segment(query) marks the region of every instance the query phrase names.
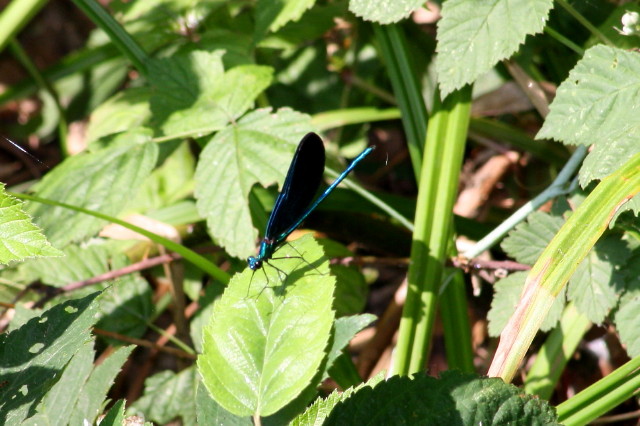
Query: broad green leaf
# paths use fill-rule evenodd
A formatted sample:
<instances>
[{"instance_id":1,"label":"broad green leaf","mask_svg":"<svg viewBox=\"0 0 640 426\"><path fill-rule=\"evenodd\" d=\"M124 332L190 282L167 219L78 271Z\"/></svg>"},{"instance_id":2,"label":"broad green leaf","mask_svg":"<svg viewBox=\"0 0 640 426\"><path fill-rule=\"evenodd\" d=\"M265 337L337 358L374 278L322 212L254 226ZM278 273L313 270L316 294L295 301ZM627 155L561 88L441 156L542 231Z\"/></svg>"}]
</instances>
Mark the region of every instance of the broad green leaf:
<instances>
[{"instance_id":1,"label":"broad green leaf","mask_svg":"<svg viewBox=\"0 0 640 426\"><path fill-rule=\"evenodd\" d=\"M620 337L620 341L625 345L627 354L631 357L635 357L640 356L640 327L638 327L638 312L640 312L640 291L636 290L627 294L621 299L620 304L614 315L615 325Z\"/></svg>"},{"instance_id":2,"label":"broad green leaf","mask_svg":"<svg viewBox=\"0 0 640 426\"><path fill-rule=\"evenodd\" d=\"M349 388L342 392L333 391L329 396L324 399L320 398L302 414L295 418L291 425L294 426L309 426L322 425L324 421L334 407L339 403L347 399L356 392L365 387L373 388L384 380L384 372L380 372L374 377L354 388Z\"/></svg>"},{"instance_id":3,"label":"broad green leaf","mask_svg":"<svg viewBox=\"0 0 640 426\"><path fill-rule=\"evenodd\" d=\"M147 281L138 274L129 274L117 279L104 293L101 299L99 328L135 338L142 337L154 315L154 307L152 299L152 292ZM112 344L117 346L122 345L121 341L106 339ZM114 266L114 270L125 265L121 264Z\"/></svg>"},{"instance_id":4,"label":"broad green leaf","mask_svg":"<svg viewBox=\"0 0 640 426\"><path fill-rule=\"evenodd\" d=\"M61 303L44 312L38 317L32 319L18 329L8 334L0 334L0 376L6 385L0 388L0 424L19 424L28 417L43 399L51 386L57 382L62 371L69 361L91 337L89 331L97 319L96 315L98 304L95 300L99 293L95 293L86 297Z\"/></svg>"},{"instance_id":5,"label":"broad green leaf","mask_svg":"<svg viewBox=\"0 0 640 426\"><path fill-rule=\"evenodd\" d=\"M121 367L135 347L122 348L116 351L107 358L98 366L94 366L95 351L93 349L94 342L91 340L86 342L66 366L60 378L48 392L37 408L37 414L25 421L22 425L57 424L82 424L85 419L93 423L102 410L106 395Z\"/></svg>"},{"instance_id":6,"label":"broad green leaf","mask_svg":"<svg viewBox=\"0 0 640 426\"><path fill-rule=\"evenodd\" d=\"M201 137L224 128L227 124L235 121L251 107L259 94L269 86L272 78L272 69L266 66L248 65L238 66L225 72L221 58L223 52L194 51L186 55L177 55L170 58L153 60L149 65L149 79L153 87L154 92L150 102L154 120L167 137Z\"/></svg>"},{"instance_id":7,"label":"broad green leaf","mask_svg":"<svg viewBox=\"0 0 640 426\"><path fill-rule=\"evenodd\" d=\"M87 130L87 139L89 143L111 134L122 132L141 126L146 123L151 116L149 102L152 92L148 87L135 87L120 91L103 103L92 112Z\"/></svg>"},{"instance_id":8,"label":"broad green leaf","mask_svg":"<svg viewBox=\"0 0 640 426\"><path fill-rule=\"evenodd\" d=\"M100 364L94 367L87 381L86 381L77 398L70 424L80 424L86 419L90 419L95 422L107 398L107 393L112 386L116 377L124 364L128 359L135 347L135 346L120 347Z\"/></svg>"},{"instance_id":9,"label":"broad green leaf","mask_svg":"<svg viewBox=\"0 0 640 426\"><path fill-rule=\"evenodd\" d=\"M516 306L521 296L527 274L526 271L512 273L494 284L494 295L488 315L489 326L488 327L489 335L493 337L498 337L513 314ZM557 297L547 315L540 328L544 331L548 331L555 327L562 314L565 304L565 289Z\"/></svg>"},{"instance_id":10,"label":"broad green leaf","mask_svg":"<svg viewBox=\"0 0 640 426\"><path fill-rule=\"evenodd\" d=\"M359 332L376 320L376 316L371 314L362 314L346 317L338 318L334 323L334 334L332 343L328 353L327 361L325 365L325 375L323 376L323 380L329 376L328 371L333 365L335 361L343 352L353 337Z\"/></svg>"},{"instance_id":11,"label":"broad green leaf","mask_svg":"<svg viewBox=\"0 0 640 426\"><path fill-rule=\"evenodd\" d=\"M198 424L203 425L247 426L253 426L254 424L250 417L239 417L227 411L219 405L211 397L205 386L200 381L199 383L196 395L196 411Z\"/></svg>"},{"instance_id":12,"label":"broad green leaf","mask_svg":"<svg viewBox=\"0 0 640 426\"><path fill-rule=\"evenodd\" d=\"M252 224L248 198L251 187L257 183L266 186L283 181L293 153L302 137L312 129L309 123L309 117L291 110L283 109L272 114L269 109L261 109L246 115L236 125L230 126L219 132L209 140L201 155L197 165L195 194L198 210L207 220L209 234L231 255L244 258L253 253L258 235Z\"/></svg>"},{"instance_id":13,"label":"broad green leaf","mask_svg":"<svg viewBox=\"0 0 640 426\"><path fill-rule=\"evenodd\" d=\"M367 283L359 269L355 266L348 266L337 264L330 265L331 272L336 278L336 287L334 307L337 317L341 317L351 315L355 315L363 311L366 303L369 289ZM353 256L353 252L349 250L343 245L335 241L328 239L321 239L319 242L328 258L343 257ZM348 201L342 202L339 199L339 192L335 191L332 195L332 202L336 202L338 206L342 206L347 208ZM324 207L329 207L327 203Z\"/></svg>"},{"instance_id":14,"label":"broad green leaf","mask_svg":"<svg viewBox=\"0 0 640 426\"><path fill-rule=\"evenodd\" d=\"M277 412L304 390L316 375L325 356L334 316L331 306L335 280L329 274L328 262L323 257L320 246L309 236L304 237L281 247L270 262L257 271L246 270L232 279L220 300L216 302L211 320L204 333L204 352L198 359L198 367L204 383L215 401L228 411L239 416L257 415L266 416Z\"/></svg>"},{"instance_id":15,"label":"broad green leaf","mask_svg":"<svg viewBox=\"0 0 640 426\"><path fill-rule=\"evenodd\" d=\"M43 283L57 287L61 287L77 281L85 280L104 273L110 270L110 263L114 246L106 244L97 239L81 245L68 245L63 251L65 258L64 262L54 259L39 259L25 263L23 266L29 273L38 277ZM124 257L120 253L118 257Z\"/></svg>"},{"instance_id":16,"label":"broad green leaf","mask_svg":"<svg viewBox=\"0 0 640 426\"><path fill-rule=\"evenodd\" d=\"M560 229L564 221L562 217L554 216L541 212L534 212L528 216L527 221L520 224L512 231L508 235L503 241L501 246L504 251L519 262L527 264L533 264L537 259L554 236Z\"/></svg>"},{"instance_id":17,"label":"broad green leaf","mask_svg":"<svg viewBox=\"0 0 640 426\"><path fill-rule=\"evenodd\" d=\"M418 418L421 424L480 424L484 425L519 424L557 425L554 407L534 396L526 395L518 387L504 383L501 379L481 377L456 371L445 371L438 380L420 372L411 378L407 377L394 376L374 387L363 387L333 409L323 425L359 424L363 419L369 419L376 424L414 424Z\"/></svg>"},{"instance_id":18,"label":"broad green leaf","mask_svg":"<svg viewBox=\"0 0 640 426\"><path fill-rule=\"evenodd\" d=\"M425 2L421 0L350 0L349 5L349 10L357 16L366 21L372 21L381 24L389 24L397 22L406 18L415 10L422 7Z\"/></svg>"},{"instance_id":19,"label":"broad green leaf","mask_svg":"<svg viewBox=\"0 0 640 426\"><path fill-rule=\"evenodd\" d=\"M192 194L194 187L195 159L188 144L180 143L176 149L166 158L160 167L156 168L146 180L140 189L138 196L127 207L127 213L141 213L154 212L181 200Z\"/></svg>"},{"instance_id":20,"label":"broad green leaf","mask_svg":"<svg viewBox=\"0 0 640 426\"><path fill-rule=\"evenodd\" d=\"M7 264L13 261L21 260L29 258L49 256L58 257L64 254L51 245L46 239L39 228L33 224L29 215L24 212L21 202L6 194L4 184L0 183L0 264Z\"/></svg>"},{"instance_id":21,"label":"broad green leaf","mask_svg":"<svg viewBox=\"0 0 640 426\"><path fill-rule=\"evenodd\" d=\"M190 367L178 373L166 370L149 377L145 381L145 388L144 395L137 400L126 412L130 415L139 415L158 424L168 424L178 418L182 420L181 424L187 426L196 424L196 390L198 386L196 367Z\"/></svg>"},{"instance_id":22,"label":"broad green leaf","mask_svg":"<svg viewBox=\"0 0 640 426\"><path fill-rule=\"evenodd\" d=\"M90 153L84 153L68 158L44 177L37 187L37 196L77 206L98 211L104 214L116 216L136 194L138 190L155 165L158 149L155 143L148 142L149 134L133 134L125 133L120 135L106 148ZM64 245L70 242L82 240L94 235L104 226L105 221L69 209L34 203L29 203L29 212L50 239L53 244Z\"/></svg>"},{"instance_id":23,"label":"broad green leaf","mask_svg":"<svg viewBox=\"0 0 640 426\"><path fill-rule=\"evenodd\" d=\"M275 32L287 23L291 21L297 21L307 9L314 5L315 0L283 0L279 1L265 0L258 0L256 6L256 20L254 38L257 41L261 40L269 31Z\"/></svg>"},{"instance_id":24,"label":"broad green leaf","mask_svg":"<svg viewBox=\"0 0 640 426\"><path fill-rule=\"evenodd\" d=\"M92 339L85 342L78 352L73 356L65 368L59 379L46 394L36 409L37 415L30 417L22 425L54 424L69 424L70 418L79 393L82 389L84 383L88 378L93 367L93 360L95 356L95 352L93 348L94 340Z\"/></svg>"},{"instance_id":25,"label":"broad green leaf","mask_svg":"<svg viewBox=\"0 0 640 426\"><path fill-rule=\"evenodd\" d=\"M593 179L601 179L610 174L631 158L635 153L640 152L640 115L637 111L640 107L640 56L635 52L598 45L588 50L558 89L556 97L550 107L550 112L536 138L553 138L568 144L594 145L580 171L580 184L585 187Z\"/></svg>"},{"instance_id":26,"label":"broad green leaf","mask_svg":"<svg viewBox=\"0 0 640 426\"><path fill-rule=\"evenodd\" d=\"M191 319L189 328L190 334L195 350L199 353L203 352L202 342L203 340L203 332L204 328L208 323L213 311L214 301L221 296L223 290L224 290L223 286L212 283L205 288L205 294L198 298L198 309Z\"/></svg>"},{"instance_id":27,"label":"broad green leaf","mask_svg":"<svg viewBox=\"0 0 640 426\"><path fill-rule=\"evenodd\" d=\"M620 293L624 290L625 284L624 277L620 270L626 263L631 254L626 245L618 236L609 236L600 240L580 264L569 281L567 299L574 301L577 309L587 317L592 323L601 324L611 309L617 304Z\"/></svg>"},{"instance_id":28,"label":"broad green leaf","mask_svg":"<svg viewBox=\"0 0 640 426\"><path fill-rule=\"evenodd\" d=\"M553 5L552 0L488 0L484 1L450 0L443 3L442 18L438 23L438 37L436 69L443 97L467 84L473 83L479 76L487 72L500 61L509 57L517 51L527 35L542 32L549 12Z\"/></svg>"}]
</instances>

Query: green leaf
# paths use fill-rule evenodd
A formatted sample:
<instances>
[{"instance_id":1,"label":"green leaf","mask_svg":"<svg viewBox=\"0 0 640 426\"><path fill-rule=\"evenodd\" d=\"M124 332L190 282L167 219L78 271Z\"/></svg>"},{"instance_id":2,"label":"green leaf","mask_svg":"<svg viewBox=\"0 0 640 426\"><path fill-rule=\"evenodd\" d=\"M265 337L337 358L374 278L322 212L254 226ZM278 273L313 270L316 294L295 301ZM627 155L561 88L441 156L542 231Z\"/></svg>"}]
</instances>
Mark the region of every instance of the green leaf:
<instances>
[{"instance_id":1,"label":"green leaf","mask_svg":"<svg viewBox=\"0 0 640 426\"><path fill-rule=\"evenodd\" d=\"M528 273L524 271L512 273L494 284L494 295L488 315L489 325L489 335L493 337L498 337L501 333L508 321L515 311L516 306L521 296L527 274ZM566 289L563 289L554 302L540 328L545 332L555 327L562 314L565 303L565 297Z\"/></svg>"},{"instance_id":2,"label":"green leaf","mask_svg":"<svg viewBox=\"0 0 640 426\"><path fill-rule=\"evenodd\" d=\"M202 353L203 349L202 345L203 337L203 331L211 316L213 311L214 301L221 295L224 288L220 285L208 285L205 289L205 293L202 297L198 298L198 302L199 308L191 319L189 328L191 339L195 348L198 353Z\"/></svg>"},{"instance_id":3,"label":"green leaf","mask_svg":"<svg viewBox=\"0 0 640 426\"><path fill-rule=\"evenodd\" d=\"M143 133L121 133L107 148L94 152L81 154L68 158L46 175L37 186L37 196L97 211L109 215L116 216L136 194L138 189L156 164L158 147L155 143L148 142L150 135ZM34 203L29 203L29 212L53 243L61 246L73 241L80 241L96 234L105 225L105 221L69 209Z\"/></svg>"},{"instance_id":4,"label":"green leaf","mask_svg":"<svg viewBox=\"0 0 640 426\"><path fill-rule=\"evenodd\" d=\"M547 403L533 396L523 394L521 390L515 386L504 383L501 379L481 377L456 371L446 371L437 379L418 372L413 378L394 376L372 388L363 387L342 403L335 406L323 425L359 424L364 418L375 424L414 424L418 418L421 424L481 424L485 425L520 424L557 425L555 409Z\"/></svg>"},{"instance_id":5,"label":"green leaf","mask_svg":"<svg viewBox=\"0 0 640 426\"><path fill-rule=\"evenodd\" d=\"M509 57L518 50L527 35L542 32L549 12L553 5L552 0L488 0L479 2L464 0L450 0L443 3L442 18L438 23L437 39L438 37L436 69L443 97L467 84L473 83L477 78L488 71L500 61Z\"/></svg>"},{"instance_id":6,"label":"green leaf","mask_svg":"<svg viewBox=\"0 0 640 426\"><path fill-rule=\"evenodd\" d=\"M68 245L63 251L65 258L64 263L56 259L39 259L25 263L22 267L29 273L38 277L43 283L57 287L62 287L74 282L88 279L107 272L110 270L110 262L114 251L113 249L114 245L104 244L104 241L96 239L85 244L79 245ZM126 257L122 254L117 255L123 262Z\"/></svg>"},{"instance_id":7,"label":"green leaf","mask_svg":"<svg viewBox=\"0 0 640 426\"><path fill-rule=\"evenodd\" d=\"M321 425L334 407L340 402L346 400L354 393L365 387L373 388L384 380L384 372L380 372L365 383L362 383L356 387L351 387L342 392L333 391L326 399L319 398L302 414L296 418L291 424L293 426L310 426Z\"/></svg>"},{"instance_id":8,"label":"green leaf","mask_svg":"<svg viewBox=\"0 0 640 426\"><path fill-rule=\"evenodd\" d=\"M96 108L91 114L90 121L87 130L87 140L90 143L108 135L126 131L134 128L143 126L151 116L149 102L152 93L149 87L133 87L119 92Z\"/></svg>"},{"instance_id":9,"label":"green leaf","mask_svg":"<svg viewBox=\"0 0 640 426\"><path fill-rule=\"evenodd\" d=\"M0 264L7 264L12 261L22 260L28 258L49 256L58 257L64 254L50 244L42 233L40 229L31 222L31 218L23 211L21 202L6 194L5 185L0 182Z\"/></svg>"},{"instance_id":10,"label":"green leaf","mask_svg":"<svg viewBox=\"0 0 640 426\"><path fill-rule=\"evenodd\" d=\"M138 196L127 207L127 212L148 213L153 214L158 210L181 200L190 195L194 189L195 159L188 143L180 143L174 151L164 161L160 167L156 168L146 180L140 189Z\"/></svg>"},{"instance_id":11,"label":"green leaf","mask_svg":"<svg viewBox=\"0 0 640 426\"><path fill-rule=\"evenodd\" d=\"M93 340L90 340L76 353L64 370L59 380L48 392L37 408L38 414L25 421L22 425L55 424L82 424L86 418L92 424L101 412L107 393L120 369L134 348L133 346L118 349L99 365L94 367L95 352L93 348Z\"/></svg>"},{"instance_id":12,"label":"green leaf","mask_svg":"<svg viewBox=\"0 0 640 426\"><path fill-rule=\"evenodd\" d=\"M101 299L99 328L109 331L136 338L142 337L154 315L154 308L151 290L147 281L137 274L130 274L117 279L104 293ZM122 345L121 341L105 338L111 344L117 346Z\"/></svg>"},{"instance_id":13,"label":"green leaf","mask_svg":"<svg viewBox=\"0 0 640 426\"><path fill-rule=\"evenodd\" d=\"M38 413L22 423L27 425L50 424L69 424L70 417L77 400L78 395L89 376L93 367L93 360L95 356L95 351L93 350L94 340L92 339L83 344L79 351L72 357L62 373L59 379L46 394L36 409Z\"/></svg>"},{"instance_id":14,"label":"green leaf","mask_svg":"<svg viewBox=\"0 0 640 426\"><path fill-rule=\"evenodd\" d=\"M149 65L149 79L153 86L154 94L151 98L151 109L154 118L166 137L200 137L224 128L227 124L236 120L250 108L259 94L269 86L272 78L272 71L270 67L253 65L238 66L226 72L223 67L220 51L213 52L195 51L187 55L178 55L170 58L153 60Z\"/></svg>"},{"instance_id":15,"label":"green leaf","mask_svg":"<svg viewBox=\"0 0 640 426\"><path fill-rule=\"evenodd\" d=\"M211 320L204 333L204 352L198 359L198 367L205 385L216 402L228 411L239 416L257 415L267 416L276 412L290 402L308 386L318 371L324 358L334 316L331 307L335 281L329 274L328 262L323 258L320 246L309 236L304 237L280 248L272 260L259 271L246 270L232 279L220 300L216 302Z\"/></svg>"},{"instance_id":16,"label":"green leaf","mask_svg":"<svg viewBox=\"0 0 640 426\"><path fill-rule=\"evenodd\" d=\"M86 419L92 419L94 422L100 413L107 397L107 393L113 384L123 365L128 359L135 346L120 347L100 364L94 367L91 374L78 395L77 400L71 420L69 424L80 424Z\"/></svg>"},{"instance_id":17,"label":"green leaf","mask_svg":"<svg viewBox=\"0 0 640 426\"><path fill-rule=\"evenodd\" d=\"M253 423L250 417L239 417L227 411L219 405L211 397L202 382L199 382L196 395L196 404L197 422L201 425L214 425L237 426L253 426Z\"/></svg>"},{"instance_id":18,"label":"green leaf","mask_svg":"<svg viewBox=\"0 0 640 426\"><path fill-rule=\"evenodd\" d=\"M640 291L637 290L626 294L621 300L620 304L614 316L615 324L620 337L620 341L625 345L627 354L632 358L640 356L640 327L638 327L638 312L640 312Z\"/></svg>"},{"instance_id":19,"label":"green leaf","mask_svg":"<svg viewBox=\"0 0 640 426\"><path fill-rule=\"evenodd\" d=\"M115 402L111 409L107 412L104 418L100 421L100 426L121 426L125 424L125 400L122 399Z\"/></svg>"},{"instance_id":20,"label":"green leaf","mask_svg":"<svg viewBox=\"0 0 640 426\"><path fill-rule=\"evenodd\" d=\"M595 145L587 157L580 171L580 182L583 187L595 179L601 179L615 171L640 150L640 116L637 112L640 107L640 57L634 52L598 45L588 50L558 89L556 97L550 107L550 112L536 138L553 138L568 144Z\"/></svg>"},{"instance_id":21,"label":"green leaf","mask_svg":"<svg viewBox=\"0 0 640 426\"><path fill-rule=\"evenodd\" d=\"M328 371L332 366L335 361L342 353L343 349L347 347L352 338L359 332L376 320L376 316L372 314L362 314L348 317L337 318L334 324L334 335L332 343L328 353L327 362L325 366L325 375L323 376L323 380L328 377Z\"/></svg>"},{"instance_id":22,"label":"green leaf","mask_svg":"<svg viewBox=\"0 0 640 426\"><path fill-rule=\"evenodd\" d=\"M625 242L620 240L618 236L608 236L599 241L580 264L571 278L568 287L568 299L574 301L578 310L594 323L601 324L611 308L615 306L618 301L618 295L624 290L625 284L624 275L619 271L631 254Z\"/></svg>"},{"instance_id":23,"label":"green leaf","mask_svg":"<svg viewBox=\"0 0 640 426\"><path fill-rule=\"evenodd\" d=\"M520 224L512 231L508 235L503 241L501 245L502 249L511 257L521 263L532 264L536 261L547 245L560 229L565 220L562 217L554 216L541 212L534 212L527 217L527 221Z\"/></svg>"},{"instance_id":24,"label":"green leaf","mask_svg":"<svg viewBox=\"0 0 640 426\"><path fill-rule=\"evenodd\" d=\"M146 420L150 420L158 424L167 424L180 416L183 426L196 425L196 390L198 386L197 373L195 367L190 367L178 373L166 370L149 377L145 381L145 388L144 395L137 400L127 411L129 415L142 415Z\"/></svg>"},{"instance_id":25,"label":"green leaf","mask_svg":"<svg viewBox=\"0 0 640 426\"><path fill-rule=\"evenodd\" d=\"M209 141L201 154L196 171L196 183L195 194L198 210L207 220L208 229L211 236L233 256L245 258L254 252L258 232L253 228L249 206L249 193L253 185L259 183L265 187L274 183L283 181L293 153L302 137L312 129L309 123L309 117L288 109L283 109L271 114L269 109L261 109L246 115L235 126L230 126L219 132Z\"/></svg>"},{"instance_id":26,"label":"green leaf","mask_svg":"<svg viewBox=\"0 0 640 426\"><path fill-rule=\"evenodd\" d=\"M420 8L424 5L424 1L420 0L350 0L349 5L349 10L357 16L366 21L372 21L381 24L389 24L397 22L406 18L415 10Z\"/></svg>"},{"instance_id":27,"label":"green leaf","mask_svg":"<svg viewBox=\"0 0 640 426\"><path fill-rule=\"evenodd\" d=\"M256 7L256 20L254 38L257 42L265 36L268 31L276 31L290 21L297 21L307 9L311 8L316 0L282 0L278 1L266 0L258 0Z\"/></svg>"},{"instance_id":28,"label":"green leaf","mask_svg":"<svg viewBox=\"0 0 640 426\"><path fill-rule=\"evenodd\" d=\"M83 298L62 303L44 312L38 317L30 320L20 328L8 334L0 334L0 376L6 385L0 388L0 424L20 424L43 399L51 386L57 382L62 371L69 361L91 337L90 329L97 320L96 314L98 306L94 299L98 296L98 292Z\"/></svg>"}]
</instances>

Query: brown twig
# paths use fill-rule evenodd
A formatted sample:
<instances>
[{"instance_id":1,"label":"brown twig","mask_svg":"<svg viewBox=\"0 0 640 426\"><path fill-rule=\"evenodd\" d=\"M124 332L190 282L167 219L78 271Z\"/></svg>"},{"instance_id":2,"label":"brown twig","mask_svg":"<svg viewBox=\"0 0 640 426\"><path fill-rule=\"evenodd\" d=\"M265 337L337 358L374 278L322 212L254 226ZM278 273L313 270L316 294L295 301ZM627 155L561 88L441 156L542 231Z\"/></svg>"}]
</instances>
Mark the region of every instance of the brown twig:
<instances>
[{"instance_id":1,"label":"brown twig","mask_svg":"<svg viewBox=\"0 0 640 426\"><path fill-rule=\"evenodd\" d=\"M94 334L115 339L121 341L163 352L168 353L177 357L193 360L196 360L196 355L181 350L176 348L163 346L141 339L134 338L110 331L99 329L94 327L93 330Z\"/></svg>"}]
</instances>

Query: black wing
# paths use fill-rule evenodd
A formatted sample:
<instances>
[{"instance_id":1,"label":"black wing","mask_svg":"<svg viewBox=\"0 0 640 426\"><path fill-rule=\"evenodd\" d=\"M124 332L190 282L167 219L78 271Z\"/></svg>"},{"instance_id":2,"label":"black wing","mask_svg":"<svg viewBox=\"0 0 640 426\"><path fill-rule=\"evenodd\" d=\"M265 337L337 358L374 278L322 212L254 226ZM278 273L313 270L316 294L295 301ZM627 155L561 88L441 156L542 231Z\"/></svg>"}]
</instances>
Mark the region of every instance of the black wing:
<instances>
[{"instance_id":1,"label":"black wing","mask_svg":"<svg viewBox=\"0 0 640 426\"><path fill-rule=\"evenodd\" d=\"M321 139L316 133L307 133L300 142L290 165L282 190L277 198L266 227L265 238L277 242L284 240L288 236L285 232L301 218L311 203L321 183L325 162L325 149Z\"/></svg>"}]
</instances>

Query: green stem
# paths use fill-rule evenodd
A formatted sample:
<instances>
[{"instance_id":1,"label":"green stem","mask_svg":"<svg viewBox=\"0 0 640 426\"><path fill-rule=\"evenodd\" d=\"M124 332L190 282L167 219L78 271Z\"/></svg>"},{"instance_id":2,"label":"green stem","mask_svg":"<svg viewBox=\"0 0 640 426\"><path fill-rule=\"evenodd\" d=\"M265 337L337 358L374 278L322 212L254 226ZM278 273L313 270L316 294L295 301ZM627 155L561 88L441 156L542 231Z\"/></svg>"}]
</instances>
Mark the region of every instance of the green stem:
<instances>
[{"instance_id":1,"label":"green stem","mask_svg":"<svg viewBox=\"0 0 640 426\"><path fill-rule=\"evenodd\" d=\"M437 307L438 296L450 239L452 234L453 204L457 193L458 179L463 157L470 114L471 87L465 87L449 96L444 102L440 102L438 91L434 97L434 111L430 121L421 173L412 244L411 261L408 274L408 291L401 321L393 369L394 374L406 375L422 370L429 355L430 343Z\"/></svg>"}]
</instances>

